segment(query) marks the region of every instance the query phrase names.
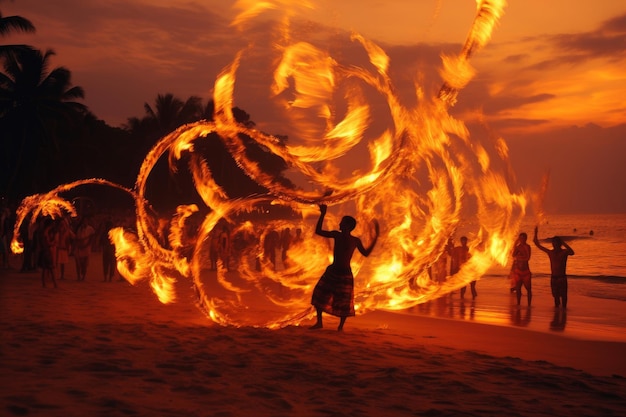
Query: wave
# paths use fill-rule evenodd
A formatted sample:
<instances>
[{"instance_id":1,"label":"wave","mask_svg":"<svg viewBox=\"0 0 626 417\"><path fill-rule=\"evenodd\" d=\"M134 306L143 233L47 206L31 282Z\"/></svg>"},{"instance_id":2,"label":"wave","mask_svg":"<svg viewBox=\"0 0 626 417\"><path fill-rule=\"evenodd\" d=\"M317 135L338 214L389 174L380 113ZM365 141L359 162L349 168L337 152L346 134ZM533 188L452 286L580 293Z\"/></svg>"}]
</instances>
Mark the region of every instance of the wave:
<instances>
[{"instance_id":1,"label":"wave","mask_svg":"<svg viewBox=\"0 0 626 417\"><path fill-rule=\"evenodd\" d=\"M626 301L626 295L621 295L623 294L601 291L589 291L584 294L584 295L588 297L603 299L615 300L620 301Z\"/></svg>"},{"instance_id":2,"label":"wave","mask_svg":"<svg viewBox=\"0 0 626 417\"><path fill-rule=\"evenodd\" d=\"M594 281L602 282L612 284L626 284L626 276L600 275L583 275L567 274L568 279L588 279ZM550 274L540 273L533 273L532 276L533 279L537 279L550 278ZM486 274L482 277L489 278L506 278L507 274Z\"/></svg>"},{"instance_id":3,"label":"wave","mask_svg":"<svg viewBox=\"0 0 626 417\"><path fill-rule=\"evenodd\" d=\"M551 237L545 238L540 238L539 241L541 242L548 243L552 243L552 241L553 237L558 237L567 242L577 240L583 240L592 239L594 238L593 233L591 230L590 235L557 235Z\"/></svg>"},{"instance_id":4,"label":"wave","mask_svg":"<svg viewBox=\"0 0 626 417\"><path fill-rule=\"evenodd\" d=\"M619 276L599 275L601 276L578 275L568 275L568 279L587 279L613 284L626 284L626 277Z\"/></svg>"}]
</instances>

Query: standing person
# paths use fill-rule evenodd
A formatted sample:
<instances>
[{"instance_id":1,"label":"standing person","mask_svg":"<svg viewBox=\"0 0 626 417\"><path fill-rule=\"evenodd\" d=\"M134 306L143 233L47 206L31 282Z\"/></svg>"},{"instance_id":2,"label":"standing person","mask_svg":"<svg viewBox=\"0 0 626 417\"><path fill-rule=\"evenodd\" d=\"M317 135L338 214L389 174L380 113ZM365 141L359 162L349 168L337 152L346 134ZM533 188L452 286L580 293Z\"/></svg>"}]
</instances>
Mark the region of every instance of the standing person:
<instances>
[{"instance_id":1,"label":"standing person","mask_svg":"<svg viewBox=\"0 0 626 417\"><path fill-rule=\"evenodd\" d=\"M461 246L452 246L450 250L450 256L451 260L450 265L450 275L456 274L460 269L463 264L467 262L471 256L469 252L469 248L467 245L468 240L466 236L462 236L460 239ZM476 279L470 283L470 287L473 299L477 298L476 283ZM460 291L461 298L464 298L467 287L465 285Z\"/></svg>"},{"instance_id":2,"label":"standing person","mask_svg":"<svg viewBox=\"0 0 626 417\"><path fill-rule=\"evenodd\" d=\"M100 237L100 244L102 252L103 278L103 282L112 282L112 279L115 274L117 267L115 253L115 247L109 237L109 232L113 227L113 223L109 217L103 223L102 233Z\"/></svg>"},{"instance_id":3,"label":"standing person","mask_svg":"<svg viewBox=\"0 0 626 417\"><path fill-rule=\"evenodd\" d=\"M264 239L263 245L264 249L264 258L268 259L271 263L274 270L276 270L276 251L280 245L280 236L277 230L271 229L266 235Z\"/></svg>"},{"instance_id":4,"label":"standing person","mask_svg":"<svg viewBox=\"0 0 626 417\"><path fill-rule=\"evenodd\" d=\"M7 207L2 207L0 214L0 268L9 268L9 254L10 240L11 238L10 233L12 232L11 215L10 209Z\"/></svg>"},{"instance_id":5,"label":"standing person","mask_svg":"<svg viewBox=\"0 0 626 417\"><path fill-rule=\"evenodd\" d=\"M68 220L64 217L59 220L58 227L58 238L56 260L56 264L59 270L59 279L63 280L65 277L65 268L69 260L69 252L71 244L74 238L74 235L70 227Z\"/></svg>"},{"instance_id":6,"label":"standing person","mask_svg":"<svg viewBox=\"0 0 626 417\"><path fill-rule=\"evenodd\" d=\"M541 250L545 252L549 257L551 268L551 289L555 304L557 308L561 306L565 309L567 307L568 295L568 284L566 270L567 260L569 256L574 256L574 250L558 236L553 236L552 241L553 249L551 250L546 248L539 243L538 234L538 226L536 226L534 232L534 244Z\"/></svg>"},{"instance_id":7,"label":"standing person","mask_svg":"<svg viewBox=\"0 0 626 417\"><path fill-rule=\"evenodd\" d=\"M32 221L30 213L21 225L19 231L24 246L23 255L23 260L20 272L26 272L33 271L37 268L35 266L36 262L35 237L38 221Z\"/></svg>"},{"instance_id":8,"label":"standing person","mask_svg":"<svg viewBox=\"0 0 626 417\"><path fill-rule=\"evenodd\" d=\"M379 223L374 219L375 235L369 247L364 247L360 239L350 234L356 226L356 220L350 216L344 216L339 225L340 231L335 230L329 231L323 229L323 222L327 209L327 205L320 205L320 216L317 223L315 233L321 236L334 239L333 263L326 270L314 288L311 304L316 308L317 322L310 329L318 329L323 327L322 316L323 312L340 317L340 323L337 330L342 332L347 316L355 316L354 305L354 281L350 263L354 250L358 249L363 256L367 257L373 249L379 235Z\"/></svg>"},{"instance_id":9,"label":"standing person","mask_svg":"<svg viewBox=\"0 0 626 417\"><path fill-rule=\"evenodd\" d=\"M282 230L280 238L281 258L282 263L285 268L287 267L288 259L288 251L292 242L292 238L290 228L286 228Z\"/></svg>"},{"instance_id":10,"label":"standing person","mask_svg":"<svg viewBox=\"0 0 626 417\"><path fill-rule=\"evenodd\" d=\"M84 281L85 279L88 266L92 243L95 233L94 229L83 217L80 221L75 234L74 247L74 254L76 263L77 275L77 281Z\"/></svg>"},{"instance_id":11,"label":"standing person","mask_svg":"<svg viewBox=\"0 0 626 417\"><path fill-rule=\"evenodd\" d=\"M453 247L451 240L448 240L444 251L440 254L439 258L435 261L429 269L430 279L440 284L445 282L447 277L449 253Z\"/></svg>"},{"instance_id":12,"label":"standing person","mask_svg":"<svg viewBox=\"0 0 626 417\"><path fill-rule=\"evenodd\" d=\"M231 248L231 243L230 232L226 224L222 225L222 230L219 237L218 255L223 264L223 267L229 272Z\"/></svg>"},{"instance_id":13,"label":"standing person","mask_svg":"<svg viewBox=\"0 0 626 417\"><path fill-rule=\"evenodd\" d=\"M46 218L41 232L40 265L42 272L41 271L42 286L46 288L46 277L49 276L53 284L54 288L58 288L55 277L55 257L58 238L57 228L54 221L50 218Z\"/></svg>"},{"instance_id":14,"label":"standing person","mask_svg":"<svg viewBox=\"0 0 626 417\"><path fill-rule=\"evenodd\" d=\"M214 228L211 232L209 237L210 241L209 251L210 261L210 270L217 270L217 264L219 253L219 237L220 231Z\"/></svg>"},{"instance_id":15,"label":"standing person","mask_svg":"<svg viewBox=\"0 0 626 417\"><path fill-rule=\"evenodd\" d=\"M532 276L529 266L529 262L531 255L531 247L527 243L527 234L522 231L515 242L512 254L513 258L513 262L511 270L511 279L514 283L514 287L517 299L517 305L520 305L521 299L521 291L522 285L526 290L527 294L528 306L531 306L532 294L531 278Z\"/></svg>"}]
</instances>

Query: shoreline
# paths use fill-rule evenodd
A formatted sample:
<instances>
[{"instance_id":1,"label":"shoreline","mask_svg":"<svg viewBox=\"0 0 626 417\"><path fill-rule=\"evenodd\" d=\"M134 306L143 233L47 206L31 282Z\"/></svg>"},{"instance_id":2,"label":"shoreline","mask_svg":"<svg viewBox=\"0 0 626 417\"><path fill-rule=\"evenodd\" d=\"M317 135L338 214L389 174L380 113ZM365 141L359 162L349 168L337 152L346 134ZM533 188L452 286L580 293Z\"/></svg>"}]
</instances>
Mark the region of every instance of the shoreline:
<instances>
[{"instance_id":1,"label":"shoreline","mask_svg":"<svg viewBox=\"0 0 626 417\"><path fill-rule=\"evenodd\" d=\"M598 323L587 323L575 321L577 306L569 307L567 323L555 329L549 315L561 311L550 306L544 295L541 303L536 300L532 308L525 306L525 295L520 306L504 303L515 297L499 293L499 287L485 288L484 282L478 281L479 296L477 300L460 300L456 293L401 311L372 311L349 318L346 323L346 331L382 333L419 343L442 346L460 350L473 350L493 355L514 355L524 360L546 360L557 365L571 367L598 375L626 377L626 333L620 328L607 329ZM39 272L22 273L13 271L0 270L0 285L3 317L13 317L14 321L54 322L99 324L126 322L162 321L184 327L197 326L227 331L246 327L222 326L211 321L195 305L192 290L182 285L178 285L179 296L177 301L166 305L159 302L146 283L134 286L123 280L104 282L97 278L79 283L73 279L57 280L60 288L42 288ZM337 318L325 315L325 327L322 332L335 331ZM494 345L485 342L482 335L497 333L498 344ZM28 301L21 305L17 304L19 294L9 294L16 290L28 295ZM308 330L308 321L299 326L288 326L271 332L292 328ZM580 313L588 315L590 306L586 306ZM58 298L50 306L50 295ZM573 295L572 300L580 303L579 297ZM72 314L75 308L80 314Z\"/></svg>"}]
</instances>

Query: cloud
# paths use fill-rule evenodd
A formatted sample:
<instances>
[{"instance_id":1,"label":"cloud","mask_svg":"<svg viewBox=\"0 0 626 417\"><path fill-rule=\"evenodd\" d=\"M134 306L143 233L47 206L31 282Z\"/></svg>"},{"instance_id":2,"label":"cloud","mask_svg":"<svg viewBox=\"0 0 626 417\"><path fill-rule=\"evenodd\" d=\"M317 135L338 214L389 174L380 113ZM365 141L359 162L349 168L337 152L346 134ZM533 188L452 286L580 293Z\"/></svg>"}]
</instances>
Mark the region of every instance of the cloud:
<instances>
[{"instance_id":1,"label":"cloud","mask_svg":"<svg viewBox=\"0 0 626 417\"><path fill-rule=\"evenodd\" d=\"M595 30L581 33L565 33L535 39L533 40L547 43L555 56L535 64L532 68L536 70L544 70L567 64L577 64L596 59L605 59L611 62L619 62L626 59L626 14L606 21Z\"/></svg>"},{"instance_id":2,"label":"cloud","mask_svg":"<svg viewBox=\"0 0 626 417\"><path fill-rule=\"evenodd\" d=\"M472 64L477 68L477 75L460 94L457 109L462 113L483 112L491 123L503 129L505 133L524 131L528 134L557 126L569 126L593 121L603 126L611 126L622 122L626 111L623 98L626 75L623 70L626 59L626 14L602 22L595 30L578 33L560 33L553 35L532 36L491 44L473 59Z\"/></svg>"}]
</instances>

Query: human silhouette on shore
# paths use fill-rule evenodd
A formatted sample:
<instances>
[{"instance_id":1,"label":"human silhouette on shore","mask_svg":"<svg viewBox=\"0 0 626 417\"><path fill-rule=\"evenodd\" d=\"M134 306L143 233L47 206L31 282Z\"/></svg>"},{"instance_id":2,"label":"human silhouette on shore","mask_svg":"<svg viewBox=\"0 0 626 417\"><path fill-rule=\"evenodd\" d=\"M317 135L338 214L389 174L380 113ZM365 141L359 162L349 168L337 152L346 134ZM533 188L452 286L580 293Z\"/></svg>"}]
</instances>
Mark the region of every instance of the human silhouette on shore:
<instances>
[{"instance_id":1,"label":"human silhouette on shore","mask_svg":"<svg viewBox=\"0 0 626 417\"><path fill-rule=\"evenodd\" d=\"M74 255L76 264L77 276L77 281L84 281L87 273L92 244L95 234L95 229L87 222L85 218L81 218L75 233L75 239L73 244L74 248Z\"/></svg>"},{"instance_id":2,"label":"human silhouette on shore","mask_svg":"<svg viewBox=\"0 0 626 417\"><path fill-rule=\"evenodd\" d=\"M23 253L23 260L20 272L28 272L36 270L36 263L37 259L36 250L36 238L37 228L39 224L39 220L33 221L32 222L30 213L21 225L19 230L20 236L24 246Z\"/></svg>"},{"instance_id":3,"label":"human silhouette on shore","mask_svg":"<svg viewBox=\"0 0 626 417\"><path fill-rule=\"evenodd\" d=\"M64 216L58 221L58 241L56 259L56 264L59 270L59 280L65 280L65 268L69 261L70 248L75 237L68 221Z\"/></svg>"},{"instance_id":4,"label":"human silhouette on shore","mask_svg":"<svg viewBox=\"0 0 626 417\"><path fill-rule=\"evenodd\" d=\"M54 287L57 288L57 283L55 277L55 261L56 249L58 238L58 234L57 227L54 220L50 218L46 218L43 224L43 229L41 233L42 236L40 258L39 262L41 269L41 273L42 287L46 288L46 277L49 277Z\"/></svg>"},{"instance_id":5,"label":"human silhouette on shore","mask_svg":"<svg viewBox=\"0 0 626 417\"><path fill-rule=\"evenodd\" d=\"M534 244L541 250L545 252L549 256L551 268L551 289L556 308L561 307L566 308L568 299L568 284L566 270L567 261L568 257L574 255L572 248L559 237L555 235L552 239L553 249L551 250L541 245L538 238L538 226L536 226L534 232Z\"/></svg>"},{"instance_id":6,"label":"human silhouette on shore","mask_svg":"<svg viewBox=\"0 0 626 417\"><path fill-rule=\"evenodd\" d=\"M440 255L439 257L432 265L428 270L429 275L431 280L440 284L444 283L446 280L448 272L448 265L449 255L451 251L454 246L451 240L448 240L444 251Z\"/></svg>"},{"instance_id":7,"label":"human silhouette on shore","mask_svg":"<svg viewBox=\"0 0 626 417\"><path fill-rule=\"evenodd\" d=\"M230 269L231 242L230 230L225 223L222 227L222 231L219 235L218 257L222 262L223 266L228 272Z\"/></svg>"},{"instance_id":8,"label":"human silhouette on shore","mask_svg":"<svg viewBox=\"0 0 626 417\"><path fill-rule=\"evenodd\" d=\"M109 232L113 227L113 221L108 217L103 224L102 232L100 236L100 242L102 253L103 281L106 282L111 282L117 270L117 262L115 254L115 247L109 237Z\"/></svg>"},{"instance_id":9,"label":"human silhouette on shore","mask_svg":"<svg viewBox=\"0 0 626 417\"><path fill-rule=\"evenodd\" d=\"M531 255L531 248L527 241L527 234L523 231L514 243L514 247L512 253L513 261L511 271L511 279L514 291L515 291L517 300L517 305L520 305L522 293L521 292L522 286L526 289L528 305L530 307L532 298L532 274L529 267L529 262Z\"/></svg>"},{"instance_id":10,"label":"human silhouette on shore","mask_svg":"<svg viewBox=\"0 0 626 417\"><path fill-rule=\"evenodd\" d=\"M287 267L288 259L288 251L294 238L291 236L291 232L290 228L284 228L281 233L280 239L281 259L284 267Z\"/></svg>"},{"instance_id":11,"label":"human silhouette on shore","mask_svg":"<svg viewBox=\"0 0 626 417\"><path fill-rule=\"evenodd\" d=\"M456 274L460 269L462 265L468 261L471 256L469 249L467 245L468 240L466 236L462 236L460 240L461 245L457 246L450 245L449 251L451 260L450 265L450 275ZM473 299L477 298L476 284L476 280L470 282L470 287ZM460 291L461 298L464 298L466 292L467 286L461 288Z\"/></svg>"},{"instance_id":12,"label":"human silhouette on shore","mask_svg":"<svg viewBox=\"0 0 626 417\"><path fill-rule=\"evenodd\" d=\"M363 256L367 257L372 251L379 235L379 223L375 220L373 221L375 233L371 243L368 247L364 247L360 239L350 234L356 226L356 220L350 216L343 216L339 226L340 230L323 230L323 222L327 209L327 205L320 205L320 214L315 231L317 235L334 239L333 260L332 264L327 267L314 289L311 303L316 308L317 322L310 329L318 329L323 327L322 312L340 317L340 323L337 330L342 332L347 316L355 316L354 303L354 281L350 263L354 250L358 249Z\"/></svg>"},{"instance_id":13,"label":"human silhouette on shore","mask_svg":"<svg viewBox=\"0 0 626 417\"><path fill-rule=\"evenodd\" d=\"M11 210L7 207L2 207L0 210L0 268L9 268L9 261L10 243L13 224L14 220L12 216Z\"/></svg>"},{"instance_id":14,"label":"human silhouette on shore","mask_svg":"<svg viewBox=\"0 0 626 417\"><path fill-rule=\"evenodd\" d=\"M270 229L267 233L264 240L264 257L269 260L272 265L272 269L276 270L276 251L280 246L280 234L274 229Z\"/></svg>"}]
</instances>

